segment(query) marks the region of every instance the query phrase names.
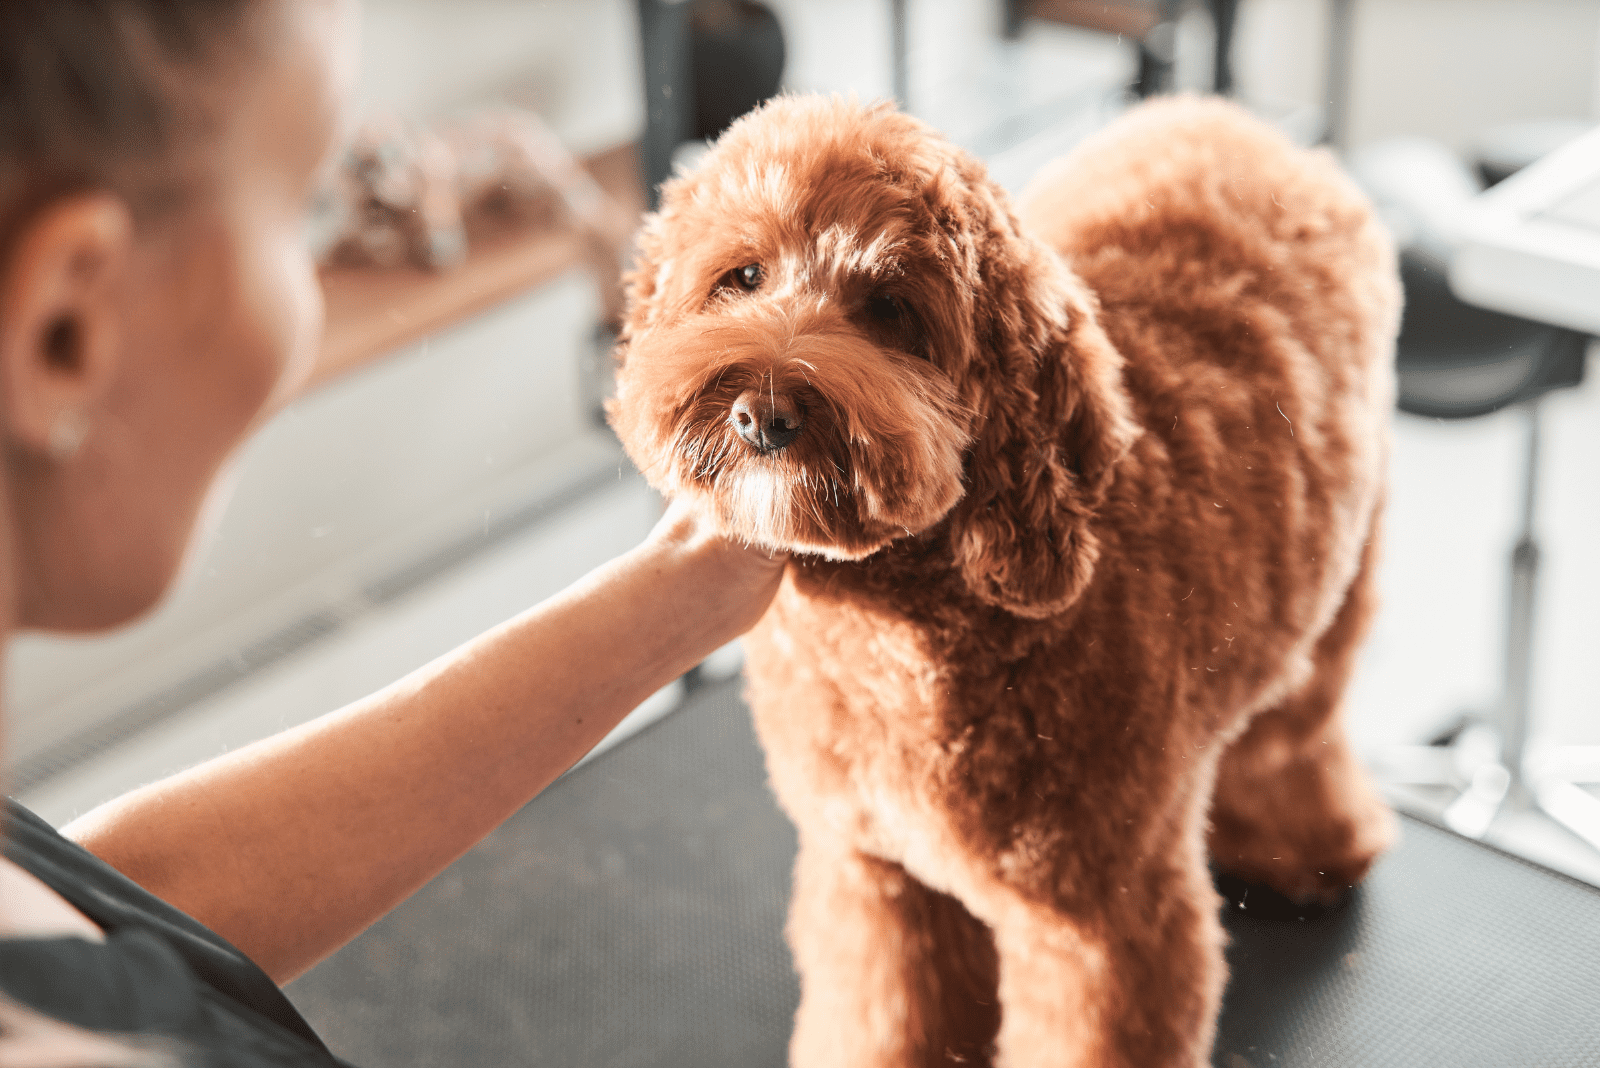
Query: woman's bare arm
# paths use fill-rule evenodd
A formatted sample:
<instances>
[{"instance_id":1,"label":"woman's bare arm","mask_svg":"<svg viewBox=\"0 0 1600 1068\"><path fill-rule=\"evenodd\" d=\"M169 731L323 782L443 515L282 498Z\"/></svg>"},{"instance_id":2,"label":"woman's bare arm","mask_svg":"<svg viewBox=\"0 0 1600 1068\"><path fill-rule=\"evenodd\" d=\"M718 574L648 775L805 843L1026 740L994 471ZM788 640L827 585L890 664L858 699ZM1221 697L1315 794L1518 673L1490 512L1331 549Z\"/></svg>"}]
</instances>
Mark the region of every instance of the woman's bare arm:
<instances>
[{"instance_id":1,"label":"woman's bare arm","mask_svg":"<svg viewBox=\"0 0 1600 1068\"><path fill-rule=\"evenodd\" d=\"M363 701L105 804L67 827L65 833L151 891L202 921L246 952L281 985L305 971L407 897L521 807L596 744L628 711L718 646L753 626L777 589L784 562L708 534L688 510L674 508L645 544L593 572L570 588Z\"/></svg>"}]
</instances>

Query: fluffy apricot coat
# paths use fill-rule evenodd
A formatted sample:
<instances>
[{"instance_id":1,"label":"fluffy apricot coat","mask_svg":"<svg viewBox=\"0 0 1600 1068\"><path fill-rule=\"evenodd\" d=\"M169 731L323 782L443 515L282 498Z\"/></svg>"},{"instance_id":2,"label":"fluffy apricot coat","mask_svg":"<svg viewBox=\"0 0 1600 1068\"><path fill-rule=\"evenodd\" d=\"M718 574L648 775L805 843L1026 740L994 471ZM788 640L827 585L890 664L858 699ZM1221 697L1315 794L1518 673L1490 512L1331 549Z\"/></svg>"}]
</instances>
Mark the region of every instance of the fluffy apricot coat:
<instances>
[{"instance_id":1,"label":"fluffy apricot coat","mask_svg":"<svg viewBox=\"0 0 1600 1068\"><path fill-rule=\"evenodd\" d=\"M803 986L790 1055L794 1065L1200 1066L1207 1063L1226 968L1206 849L1221 866L1295 896L1324 895L1358 881L1392 835L1392 821L1356 766L1339 723L1339 700L1371 610L1399 298L1393 254L1364 201L1326 155L1300 151L1229 104L1186 99L1140 107L1038 177L1016 212L978 162L893 108L789 96L736 123L697 170L672 182L641 236L612 417L630 454L658 489L703 500L732 534L797 553L774 605L747 641L749 690L774 789L801 834L789 934Z\"/></svg>"}]
</instances>

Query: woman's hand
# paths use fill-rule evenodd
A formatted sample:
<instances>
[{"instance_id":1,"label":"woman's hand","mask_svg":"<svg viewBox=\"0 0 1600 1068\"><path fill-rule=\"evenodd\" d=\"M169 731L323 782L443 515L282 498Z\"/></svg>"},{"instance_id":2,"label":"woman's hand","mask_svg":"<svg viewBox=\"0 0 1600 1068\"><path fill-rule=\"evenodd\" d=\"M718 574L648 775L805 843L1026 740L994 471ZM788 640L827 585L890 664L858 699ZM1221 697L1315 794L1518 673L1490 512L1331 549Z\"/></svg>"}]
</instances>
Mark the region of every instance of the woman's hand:
<instances>
[{"instance_id":1,"label":"woman's hand","mask_svg":"<svg viewBox=\"0 0 1600 1068\"><path fill-rule=\"evenodd\" d=\"M718 646L748 631L762 617L778 589L790 555L785 551L753 546L723 536L700 508L680 498L670 503L666 512L637 551L660 566L682 568L694 575L695 587L703 599L691 616L707 628Z\"/></svg>"}]
</instances>

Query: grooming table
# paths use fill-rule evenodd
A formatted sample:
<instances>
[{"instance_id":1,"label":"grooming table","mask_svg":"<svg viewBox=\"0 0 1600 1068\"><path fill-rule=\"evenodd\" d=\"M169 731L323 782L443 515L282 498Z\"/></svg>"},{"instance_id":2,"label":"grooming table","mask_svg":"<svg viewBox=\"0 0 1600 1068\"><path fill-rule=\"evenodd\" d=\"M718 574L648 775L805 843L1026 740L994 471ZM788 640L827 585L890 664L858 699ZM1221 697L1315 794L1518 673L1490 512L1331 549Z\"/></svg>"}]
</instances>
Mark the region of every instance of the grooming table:
<instances>
[{"instance_id":1,"label":"grooming table","mask_svg":"<svg viewBox=\"0 0 1600 1068\"><path fill-rule=\"evenodd\" d=\"M737 682L696 689L678 713L559 782L401 907L287 990L339 1055L372 1068L545 1065L567 1068L754 1068L783 1065L798 988L781 936L796 836L773 802ZM1408 818L1402 839L1346 906L1301 912L1260 892L1224 883L1232 973L1213 1063L1219 1068L1571 1068L1600 1064L1600 890Z\"/></svg>"}]
</instances>

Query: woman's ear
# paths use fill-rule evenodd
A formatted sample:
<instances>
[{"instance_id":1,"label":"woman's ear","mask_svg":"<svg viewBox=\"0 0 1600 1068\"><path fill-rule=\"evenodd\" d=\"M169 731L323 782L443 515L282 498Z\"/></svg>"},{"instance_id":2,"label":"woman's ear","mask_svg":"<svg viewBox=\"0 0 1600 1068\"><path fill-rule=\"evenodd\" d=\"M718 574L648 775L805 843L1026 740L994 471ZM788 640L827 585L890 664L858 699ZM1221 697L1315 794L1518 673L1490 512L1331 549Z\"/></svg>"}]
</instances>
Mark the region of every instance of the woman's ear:
<instances>
[{"instance_id":1,"label":"woman's ear","mask_svg":"<svg viewBox=\"0 0 1600 1068\"><path fill-rule=\"evenodd\" d=\"M88 193L54 200L23 223L13 243L9 261L0 266L0 433L8 445L61 461L71 457L91 431L96 404L111 382L122 354L122 290L132 250L132 221L124 200L107 193Z\"/></svg>"},{"instance_id":2,"label":"woman's ear","mask_svg":"<svg viewBox=\"0 0 1600 1068\"><path fill-rule=\"evenodd\" d=\"M969 588L980 600L1027 619L1057 615L1075 601L1089 581L1100 550L1093 524L1117 466L1139 435L1121 379L1122 360L1095 319L1095 299L1052 256L1041 249L1021 270L987 270L977 313L980 341L992 351L977 358L988 370L986 419L968 456L967 493L952 515L951 537L955 560Z\"/></svg>"}]
</instances>

